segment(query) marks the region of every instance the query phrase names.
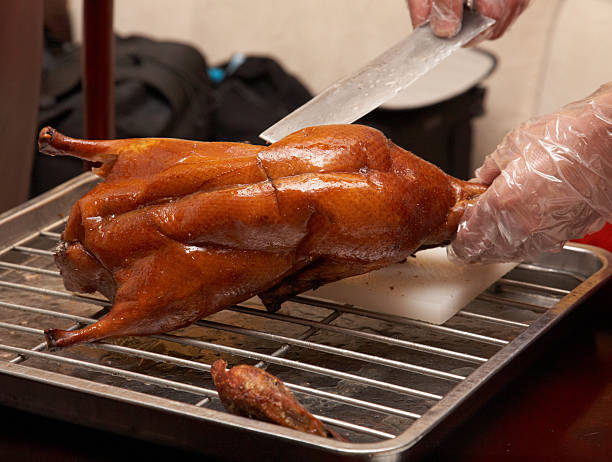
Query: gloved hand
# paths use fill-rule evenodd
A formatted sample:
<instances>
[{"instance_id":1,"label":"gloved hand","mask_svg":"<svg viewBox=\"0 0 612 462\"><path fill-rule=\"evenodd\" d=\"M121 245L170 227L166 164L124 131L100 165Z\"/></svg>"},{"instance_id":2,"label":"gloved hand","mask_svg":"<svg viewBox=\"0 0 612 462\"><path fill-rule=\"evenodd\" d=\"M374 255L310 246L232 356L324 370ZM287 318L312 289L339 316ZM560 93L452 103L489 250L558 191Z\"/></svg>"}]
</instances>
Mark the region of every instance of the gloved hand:
<instances>
[{"instance_id":1,"label":"gloved hand","mask_svg":"<svg viewBox=\"0 0 612 462\"><path fill-rule=\"evenodd\" d=\"M612 221L612 81L585 99L566 106L558 113L537 118L528 122L507 134L495 151L487 157L482 167L476 171L477 180L491 185L474 206L468 207L462 218L456 238L449 249L449 256L470 262L518 261L547 251L560 250L564 242L598 230L608 221Z\"/></svg>"},{"instance_id":2,"label":"gloved hand","mask_svg":"<svg viewBox=\"0 0 612 462\"><path fill-rule=\"evenodd\" d=\"M431 28L436 35L442 37L451 37L459 32L462 20L463 0L407 0L407 4L410 11L412 22L414 27L420 26L429 19ZM473 0L472 7L481 14L496 20L495 24L470 42L470 46L487 39L498 39L529 4L529 0Z\"/></svg>"}]
</instances>

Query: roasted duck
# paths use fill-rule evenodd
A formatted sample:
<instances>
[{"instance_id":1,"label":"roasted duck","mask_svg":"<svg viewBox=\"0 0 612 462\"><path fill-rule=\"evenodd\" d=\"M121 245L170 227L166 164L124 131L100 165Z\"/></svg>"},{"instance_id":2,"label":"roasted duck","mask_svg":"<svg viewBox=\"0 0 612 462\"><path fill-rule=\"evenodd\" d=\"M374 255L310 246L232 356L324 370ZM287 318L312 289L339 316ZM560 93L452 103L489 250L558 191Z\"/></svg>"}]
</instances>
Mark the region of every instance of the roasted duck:
<instances>
[{"instance_id":1,"label":"roasted duck","mask_svg":"<svg viewBox=\"0 0 612 462\"><path fill-rule=\"evenodd\" d=\"M106 179L74 204L55 256L67 289L78 292L100 292L113 301L112 310L96 323L74 331L51 329L45 331L48 347L61 347L118 336L156 334L184 327L203 317L258 295L269 309L274 310L290 297L329 282L365 273L402 260L420 248L446 244L456 233L458 221L468 203L485 191L484 185L460 181L443 173L440 169L393 144L378 130L358 125L330 125L303 129L270 146L166 139L136 139L97 141L71 139L48 127L40 131L39 144L41 152L52 155L68 155L103 164L96 172Z\"/></svg>"},{"instance_id":2,"label":"roasted duck","mask_svg":"<svg viewBox=\"0 0 612 462\"><path fill-rule=\"evenodd\" d=\"M304 408L286 386L276 377L258 368L247 365L238 365L226 371L227 362L218 359L211 367L211 374L220 399L228 412L250 418L273 423L315 435L336 439L342 441L347 441L344 437L327 427Z\"/></svg>"}]
</instances>

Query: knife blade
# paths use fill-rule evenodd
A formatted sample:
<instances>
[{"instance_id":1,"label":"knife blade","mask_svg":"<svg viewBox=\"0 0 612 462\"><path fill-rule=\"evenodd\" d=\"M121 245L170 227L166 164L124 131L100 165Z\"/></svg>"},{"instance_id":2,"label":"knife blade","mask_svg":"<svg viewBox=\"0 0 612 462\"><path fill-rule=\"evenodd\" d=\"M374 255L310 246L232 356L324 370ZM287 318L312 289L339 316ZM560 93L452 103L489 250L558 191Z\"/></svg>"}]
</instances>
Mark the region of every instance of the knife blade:
<instances>
[{"instance_id":1,"label":"knife blade","mask_svg":"<svg viewBox=\"0 0 612 462\"><path fill-rule=\"evenodd\" d=\"M267 142L273 143L298 130L309 126L351 123L358 119L388 100L432 69L458 49L496 22L492 19L482 16L469 10L465 10L461 31L452 38L446 39L436 37L427 25L420 26L402 40L353 74L335 83L306 103L258 135Z\"/></svg>"}]
</instances>

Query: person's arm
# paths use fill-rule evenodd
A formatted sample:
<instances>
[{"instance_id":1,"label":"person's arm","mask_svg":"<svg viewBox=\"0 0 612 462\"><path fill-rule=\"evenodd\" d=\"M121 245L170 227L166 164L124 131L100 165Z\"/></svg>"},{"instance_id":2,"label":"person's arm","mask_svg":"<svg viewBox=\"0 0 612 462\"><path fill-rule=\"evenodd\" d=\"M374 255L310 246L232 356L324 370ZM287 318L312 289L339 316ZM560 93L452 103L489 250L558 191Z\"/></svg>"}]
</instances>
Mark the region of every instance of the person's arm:
<instances>
[{"instance_id":1,"label":"person's arm","mask_svg":"<svg viewBox=\"0 0 612 462\"><path fill-rule=\"evenodd\" d=\"M565 241L582 237L603 227L606 221L612 221L612 81L588 97L564 107L557 113L537 118L511 131L476 173L477 180L491 185L475 205L466 211L450 249L450 255L467 262L517 261L548 251L560 249Z\"/></svg>"},{"instance_id":2,"label":"person's arm","mask_svg":"<svg viewBox=\"0 0 612 462\"><path fill-rule=\"evenodd\" d=\"M435 34L441 37L452 37L460 30L463 13L464 0L407 0L413 26L417 27L429 20L430 26ZM496 20L495 24L473 40L469 45L473 45L487 39L493 40L501 37L508 28L529 4L529 0L473 0L471 5L474 10L483 15Z\"/></svg>"}]
</instances>

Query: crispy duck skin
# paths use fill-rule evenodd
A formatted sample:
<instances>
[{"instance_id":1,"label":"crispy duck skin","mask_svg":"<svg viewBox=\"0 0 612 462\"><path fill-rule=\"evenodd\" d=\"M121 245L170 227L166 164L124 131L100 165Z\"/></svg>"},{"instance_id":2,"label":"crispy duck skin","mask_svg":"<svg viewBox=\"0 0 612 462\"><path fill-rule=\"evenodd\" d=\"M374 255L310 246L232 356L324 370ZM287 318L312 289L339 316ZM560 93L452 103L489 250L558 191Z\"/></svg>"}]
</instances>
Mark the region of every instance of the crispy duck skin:
<instances>
[{"instance_id":1,"label":"crispy duck skin","mask_svg":"<svg viewBox=\"0 0 612 462\"><path fill-rule=\"evenodd\" d=\"M157 334L184 327L206 316L258 294L269 310L274 310L292 296L342 278L362 274L402 260L419 249L444 244L453 238L465 207L487 188L482 185L460 181L389 141L380 131L360 125L331 125L305 128L267 147L236 143L204 142L170 139L135 139L96 141L72 139L47 126L39 135L39 151L52 155L69 155L103 164L95 171L105 179L74 204L55 257L67 289L78 292L101 292L114 303L109 313L94 324L70 332L51 328L44 332L50 349L119 336Z\"/></svg>"},{"instance_id":2,"label":"crispy duck skin","mask_svg":"<svg viewBox=\"0 0 612 462\"><path fill-rule=\"evenodd\" d=\"M261 369L247 365L238 365L226 371L227 362L218 359L211 367L211 374L220 399L226 410L230 413L280 425L307 433L335 439L342 441L347 441L344 437L327 427L304 408L281 380Z\"/></svg>"}]
</instances>

